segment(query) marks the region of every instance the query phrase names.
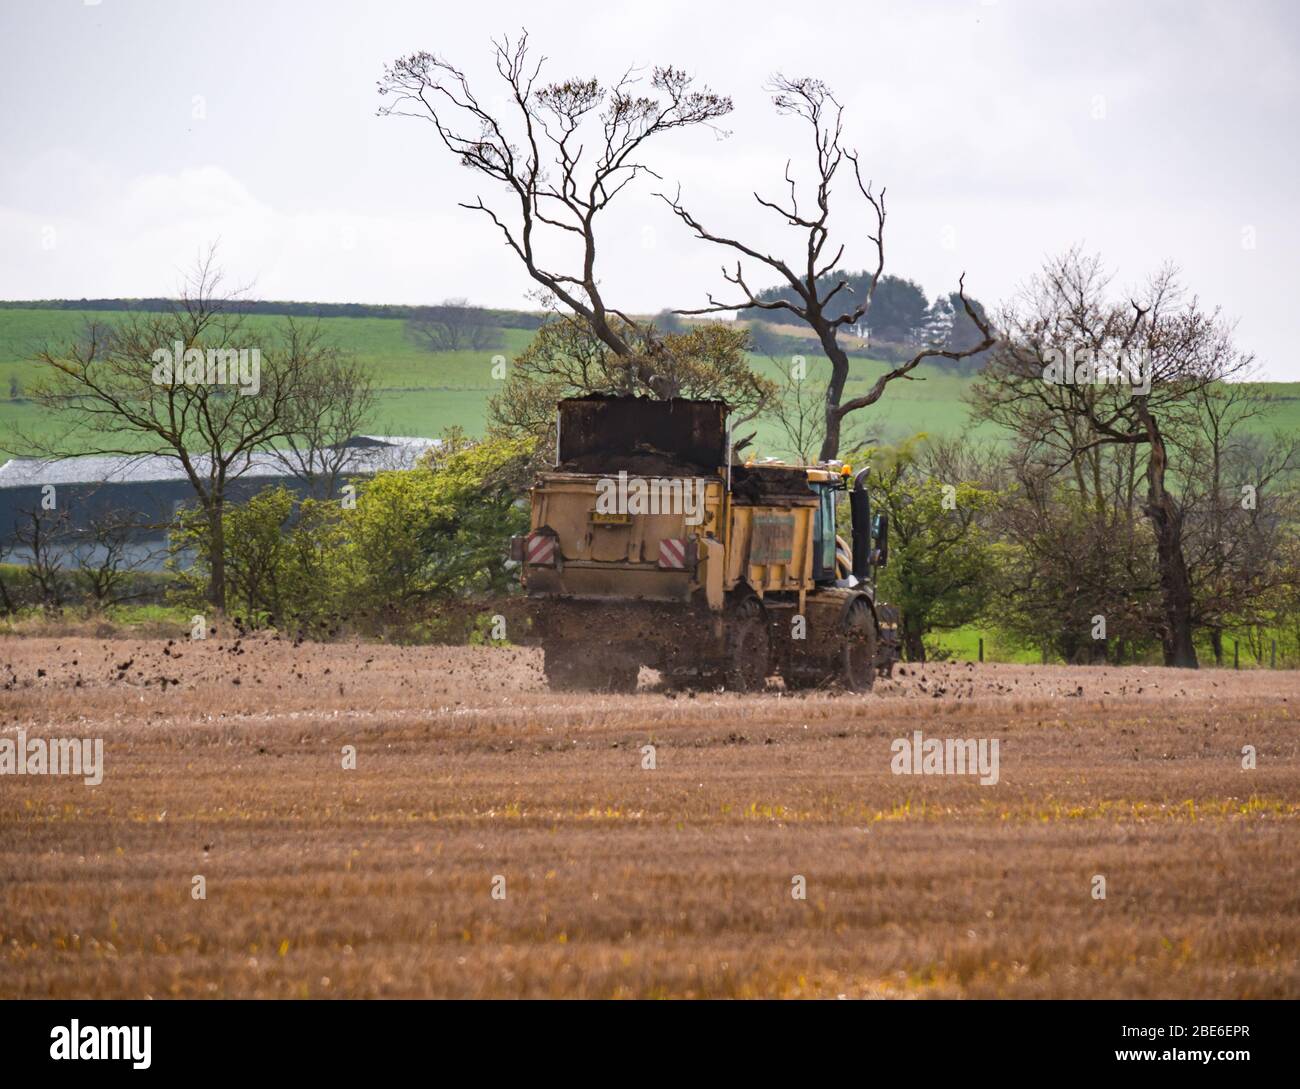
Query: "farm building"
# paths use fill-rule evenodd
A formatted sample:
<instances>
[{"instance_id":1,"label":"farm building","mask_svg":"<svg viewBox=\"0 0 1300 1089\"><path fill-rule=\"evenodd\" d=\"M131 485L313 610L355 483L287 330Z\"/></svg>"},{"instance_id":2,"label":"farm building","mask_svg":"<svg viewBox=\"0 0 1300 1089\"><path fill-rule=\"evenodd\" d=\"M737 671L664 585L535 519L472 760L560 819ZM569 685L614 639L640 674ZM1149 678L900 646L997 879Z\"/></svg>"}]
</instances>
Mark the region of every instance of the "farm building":
<instances>
[{"instance_id":1,"label":"farm building","mask_svg":"<svg viewBox=\"0 0 1300 1089\"><path fill-rule=\"evenodd\" d=\"M194 502L195 494L180 463L174 457L143 455L139 456L90 456L59 459L13 458L0 467L0 558L17 563L30 562L32 514L42 512L47 525L56 525L60 551L82 550L99 527L129 525L127 552L142 569L161 567L167 527L181 505ZM398 436L356 436L327 450L301 452L257 451L229 471L227 501L238 503L273 484L280 484L303 497L328 491L335 498L349 479L369 476L381 470L411 468L440 440ZM210 456L195 457L195 467L202 477L209 471Z\"/></svg>"}]
</instances>

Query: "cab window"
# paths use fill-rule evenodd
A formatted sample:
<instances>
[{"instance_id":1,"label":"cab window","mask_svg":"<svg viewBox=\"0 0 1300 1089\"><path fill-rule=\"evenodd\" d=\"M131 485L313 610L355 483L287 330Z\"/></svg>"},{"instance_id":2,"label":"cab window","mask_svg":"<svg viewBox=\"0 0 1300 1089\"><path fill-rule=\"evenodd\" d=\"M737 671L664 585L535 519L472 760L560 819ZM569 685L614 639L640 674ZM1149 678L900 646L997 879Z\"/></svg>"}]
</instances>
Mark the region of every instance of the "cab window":
<instances>
[{"instance_id":1,"label":"cab window","mask_svg":"<svg viewBox=\"0 0 1300 1089\"><path fill-rule=\"evenodd\" d=\"M809 487L818 495L819 501L818 509L814 517L813 540L814 555L813 572L814 580L834 579L835 575L836 553L835 492L834 488L818 484L810 484Z\"/></svg>"}]
</instances>

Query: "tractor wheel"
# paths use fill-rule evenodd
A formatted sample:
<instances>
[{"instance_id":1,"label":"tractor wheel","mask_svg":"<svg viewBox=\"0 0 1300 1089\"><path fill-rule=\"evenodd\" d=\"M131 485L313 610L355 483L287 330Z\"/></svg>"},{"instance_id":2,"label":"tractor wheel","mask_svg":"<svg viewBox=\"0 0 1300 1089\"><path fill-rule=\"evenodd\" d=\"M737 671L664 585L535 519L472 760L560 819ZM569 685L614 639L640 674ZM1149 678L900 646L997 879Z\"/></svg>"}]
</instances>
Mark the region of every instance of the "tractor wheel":
<instances>
[{"instance_id":1,"label":"tractor wheel","mask_svg":"<svg viewBox=\"0 0 1300 1089\"><path fill-rule=\"evenodd\" d=\"M844 625L844 642L841 653L840 681L843 687L852 692L868 692L872 689L876 675L876 652L877 636L875 620L870 608L864 601L858 600L850 608Z\"/></svg>"},{"instance_id":2,"label":"tractor wheel","mask_svg":"<svg viewBox=\"0 0 1300 1089\"><path fill-rule=\"evenodd\" d=\"M768 676L770 659L770 635L766 613L757 598L749 597L739 602L731 612L727 621L725 678L724 685L727 690L738 692L750 692L762 689Z\"/></svg>"}]
</instances>

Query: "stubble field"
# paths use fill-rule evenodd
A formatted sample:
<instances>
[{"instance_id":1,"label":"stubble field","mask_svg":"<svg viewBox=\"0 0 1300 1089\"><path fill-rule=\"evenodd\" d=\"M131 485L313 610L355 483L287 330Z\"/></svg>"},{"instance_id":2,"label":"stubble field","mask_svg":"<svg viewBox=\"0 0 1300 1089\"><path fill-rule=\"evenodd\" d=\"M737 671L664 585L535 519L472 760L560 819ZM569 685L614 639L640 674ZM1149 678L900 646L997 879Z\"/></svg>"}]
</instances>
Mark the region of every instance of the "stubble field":
<instances>
[{"instance_id":1,"label":"stubble field","mask_svg":"<svg viewBox=\"0 0 1300 1089\"><path fill-rule=\"evenodd\" d=\"M0 738L104 738L104 780L94 788L73 777L0 775L0 997L553 996L578 997L1300 997L1300 742L1296 728L1298 674L935 664L880 683L876 694L665 694L647 673L636 697L564 696L546 692L534 650L318 645L218 636L203 642L0 639ZM997 785L966 775L894 775L890 743L918 729L927 737L998 739ZM1243 769L1243 746L1254 746L1258 766Z\"/></svg>"}]
</instances>

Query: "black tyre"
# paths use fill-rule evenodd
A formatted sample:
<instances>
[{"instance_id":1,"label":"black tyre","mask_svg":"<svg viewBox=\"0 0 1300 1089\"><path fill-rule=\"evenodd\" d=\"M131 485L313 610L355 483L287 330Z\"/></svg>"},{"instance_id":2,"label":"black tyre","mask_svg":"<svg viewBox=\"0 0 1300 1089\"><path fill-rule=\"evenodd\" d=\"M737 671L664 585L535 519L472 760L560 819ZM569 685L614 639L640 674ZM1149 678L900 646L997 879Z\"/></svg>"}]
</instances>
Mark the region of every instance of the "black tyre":
<instances>
[{"instance_id":1,"label":"black tyre","mask_svg":"<svg viewBox=\"0 0 1300 1089\"><path fill-rule=\"evenodd\" d=\"M877 634L875 620L869 605L864 600L857 600L849 608L844 627L844 641L841 652L839 680L843 687L851 692L871 692L877 672L876 663Z\"/></svg>"},{"instance_id":2,"label":"black tyre","mask_svg":"<svg viewBox=\"0 0 1300 1089\"><path fill-rule=\"evenodd\" d=\"M769 674L770 656L770 635L766 613L758 599L750 597L742 600L732 609L727 619L725 688L731 691L748 692L762 690Z\"/></svg>"}]
</instances>

